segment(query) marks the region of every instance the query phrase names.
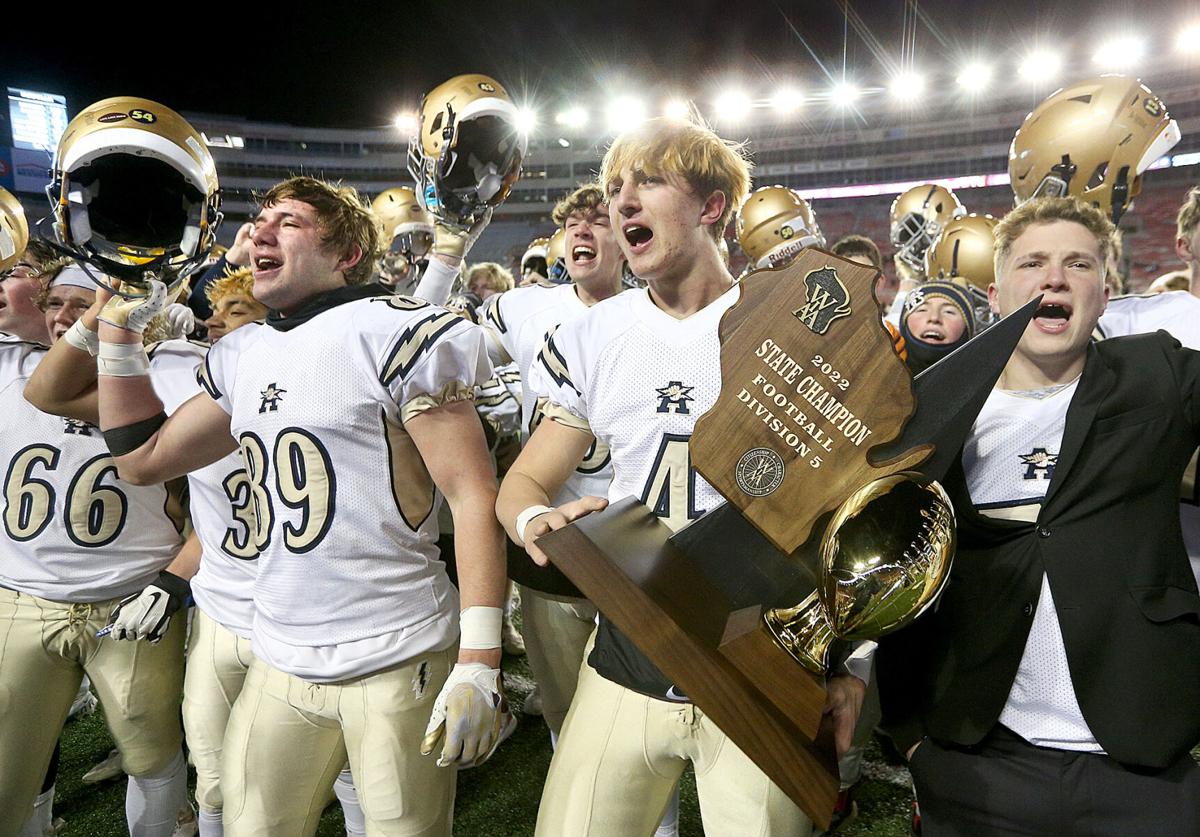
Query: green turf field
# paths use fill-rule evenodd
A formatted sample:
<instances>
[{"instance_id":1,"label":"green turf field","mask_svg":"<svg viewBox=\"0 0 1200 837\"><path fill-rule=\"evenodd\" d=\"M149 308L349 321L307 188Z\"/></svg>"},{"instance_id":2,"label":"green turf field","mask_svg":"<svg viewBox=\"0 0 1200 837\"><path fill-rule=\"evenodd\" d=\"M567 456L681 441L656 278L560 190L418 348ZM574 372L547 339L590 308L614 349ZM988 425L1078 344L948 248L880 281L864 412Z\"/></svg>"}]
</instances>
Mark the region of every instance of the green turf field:
<instances>
[{"instance_id":1,"label":"green turf field","mask_svg":"<svg viewBox=\"0 0 1200 837\"><path fill-rule=\"evenodd\" d=\"M460 773L455 819L455 834L500 837L532 834L542 785L551 757L548 731L539 717L521 717L517 731L485 766ZM83 785L79 779L85 771L107 755L112 745L100 709L93 715L70 721L64 732L62 755L58 777L55 816L65 820L62 837L122 837L127 834L124 823L124 778L97 785ZM878 749L873 747L869 755L868 776L860 793L860 816L838 834L895 837L908 834L908 810L907 773L883 765ZM680 837L701 837L702 832L693 776L686 773L682 793ZM517 710L532 684L525 658L505 658L505 670L509 693ZM335 803L326 811L318 835L332 837L343 833L341 811Z\"/></svg>"},{"instance_id":2,"label":"green turf field","mask_svg":"<svg viewBox=\"0 0 1200 837\"><path fill-rule=\"evenodd\" d=\"M455 834L503 837L532 834L542 785L551 757L548 731L539 717L522 717L515 733L483 767L459 773ZM66 822L60 837L125 837L124 800L125 782L121 779L98 785L83 785L79 779L90 766L106 757L112 745L100 710L93 715L70 721L64 732L62 754L58 778L55 814ZM858 792L859 817L837 832L848 837L902 837L909 834L909 791L907 770L886 764L876 743L868 746L864 780ZM693 776L688 771L682 783L680 837L701 837L702 832ZM509 693L517 710L532 684L525 658L506 658L504 665ZM335 837L343 833L341 812L336 803L325 812L318 834L322 837ZM1194 754L1200 759L1200 747Z\"/></svg>"}]
</instances>

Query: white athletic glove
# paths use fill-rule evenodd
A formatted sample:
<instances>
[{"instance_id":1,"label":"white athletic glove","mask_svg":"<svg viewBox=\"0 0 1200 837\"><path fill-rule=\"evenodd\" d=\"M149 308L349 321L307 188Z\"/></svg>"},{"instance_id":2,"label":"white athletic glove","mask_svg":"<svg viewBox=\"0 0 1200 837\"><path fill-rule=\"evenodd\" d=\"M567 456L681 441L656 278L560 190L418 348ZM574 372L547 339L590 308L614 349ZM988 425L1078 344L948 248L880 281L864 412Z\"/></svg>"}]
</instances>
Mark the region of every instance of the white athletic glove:
<instances>
[{"instance_id":1,"label":"white athletic glove","mask_svg":"<svg viewBox=\"0 0 1200 837\"><path fill-rule=\"evenodd\" d=\"M440 743L442 748L436 764L442 767L456 765L461 768L474 767L486 761L517 724L510 711L500 680L500 670L491 668L482 663L458 663L454 667L435 701L431 717L421 747L421 755L430 755Z\"/></svg>"},{"instance_id":2,"label":"white athletic glove","mask_svg":"<svg viewBox=\"0 0 1200 837\"><path fill-rule=\"evenodd\" d=\"M109 622L111 637L118 640L147 640L152 644L157 644L167 632L172 617L186 602L190 594L190 584L184 579L163 569L155 581L138 593L124 599L111 614Z\"/></svg>"},{"instance_id":3,"label":"white athletic glove","mask_svg":"<svg viewBox=\"0 0 1200 837\"><path fill-rule=\"evenodd\" d=\"M463 259L491 220L493 210L490 206L477 221L468 228L435 219L435 229L433 253Z\"/></svg>"},{"instance_id":4,"label":"white athletic glove","mask_svg":"<svg viewBox=\"0 0 1200 837\"><path fill-rule=\"evenodd\" d=\"M166 307L164 314L171 330L171 336L175 339L186 338L195 329L196 321L194 312L186 305L179 303L172 303Z\"/></svg>"},{"instance_id":5,"label":"white athletic glove","mask_svg":"<svg viewBox=\"0 0 1200 837\"><path fill-rule=\"evenodd\" d=\"M99 319L117 327L141 334L151 320L166 307L167 290L164 284L157 280L150 280L148 292L130 297L115 295L104 305L99 315ZM140 290L127 285L122 290L135 292Z\"/></svg>"}]
</instances>

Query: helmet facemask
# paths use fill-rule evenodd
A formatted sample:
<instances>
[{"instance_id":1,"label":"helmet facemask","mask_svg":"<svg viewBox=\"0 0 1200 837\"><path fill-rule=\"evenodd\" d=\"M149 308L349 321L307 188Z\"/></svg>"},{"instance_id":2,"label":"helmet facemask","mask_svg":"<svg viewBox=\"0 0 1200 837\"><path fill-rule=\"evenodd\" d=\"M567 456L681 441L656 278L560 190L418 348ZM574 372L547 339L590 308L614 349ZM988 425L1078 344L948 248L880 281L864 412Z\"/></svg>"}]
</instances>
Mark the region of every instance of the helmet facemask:
<instances>
[{"instance_id":1,"label":"helmet facemask","mask_svg":"<svg viewBox=\"0 0 1200 837\"><path fill-rule=\"evenodd\" d=\"M447 223L469 227L490 207L496 206L506 198L519 173L526 146L525 140L516 127L516 108L509 102L497 99L471 102L461 116L449 105L439 113L428 130L441 132L443 141L435 159L425 154L419 135L412 139L409 150L409 171L418 185L417 195L423 207Z\"/></svg>"},{"instance_id":2,"label":"helmet facemask","mask_svg":"<svg viewBox=\"0 0 1200 837\"><path fill-rule=\"evenodd\" d=\"M73 257L129 285L142 286L149 277L163 281L171 290L202 265L207 256L207 247L221 219L215 195L211 201L170 164L154 157L125 153L100 155L49 185L47 191L57 206L55 232L61 246ZM57 199L60 194L65 200L65 205Z\"/></svg>"},{"instance_id":3,"label":"helmet facemask","mask_svg":"<svg viewBox=\"0 0 1200 837\"><path fill-rule=\"evenodd\" d=\"M893 245L897 248L895 256L921 273L924 269L924 255L940 231L940 226L936 221L927 219L919 213L907 213L894 226L891 237Z\"/></svg>"}]
</instances>

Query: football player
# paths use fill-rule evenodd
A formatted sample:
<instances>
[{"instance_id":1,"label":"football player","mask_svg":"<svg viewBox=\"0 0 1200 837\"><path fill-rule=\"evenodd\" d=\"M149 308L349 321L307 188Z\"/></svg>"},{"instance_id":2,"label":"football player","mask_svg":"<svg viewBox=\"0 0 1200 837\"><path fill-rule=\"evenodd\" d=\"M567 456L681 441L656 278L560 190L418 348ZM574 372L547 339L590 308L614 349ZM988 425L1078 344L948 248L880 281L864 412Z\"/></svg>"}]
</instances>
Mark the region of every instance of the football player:
<instances>
[{"instance_id":1,"label":"football player","mask_svg":"<svg viewBox=\"0 0 1200 837\"><path fill-rule=\"evenodd\" d=\"M1177 222L1176 253L1187 266L1185 272L1189 281L1188 288L1193 290L1193 295L1200 297L1200 187L1191 187L1178 213Z\"/></svg>"},{"instance_id":2,"label":"football player","mask_svg":"<svg viewBox=\"0 0 1200 837\"><path fill-rule=\"evenodd\" d=\"M551 507L563 484L598 440L611 450L614 474L607 497L637 496L674 531L720 501L717 492L691 468L688 443L696 418L713 405L720 388L718 324L740 293L719 255L718 243L738 201L749 189L749 166L742 156L707 129L685 122L656 118L617 138L602 162L600 181L608 197L610 224L634 274L649 285L608 299L561 325L547 341L537 360L546 414L503 483L497 510L507 530L539 564L548 561L536 543L540 536L607 505L605 497L587 496ZM547 835L652 833L688 760L694 764L705 832L712 834L804 834L812 825L796 805L626 638L603 616L554 755L539 812L537 833ZM863 694L863 681L842 675L830 680L830 699L841 750L848 744Z\"/></svg>"},{"instance_id":3,"label":"football player","mask_svg":"<svg viewBox=\"0 0 1200 837\"><path fill-rule=\"evenodd\" d=\"M212 316L205 321L209 342L214 343L239 327L251 322L260 322L266 318L268 308L253 297L253 275L250 267L234 270L207 286L206 295L212 310Z\"/></svg>"},{"instance_id":4,"label":"football player","mask_svg":"<svg viewBox=\"0 0 1200 837\"><path fill-rule=\"evenodd\" d=\"M420 204L414 191L407 187L394 187L381 192L372 203L372 209L381 224L381 241L387 243L387 249L380 262L379 281L401 293L409 293L416 284L420 263L427 259L434 242L434 219Z\"/></svg>"},{"instance_id":5,"label":"football player","mask_svg":"<svg viewBox=\"0 0 1200 837\"><path fill-rule=\"evenodd\" d=\"M0 812L0 834L16 834L22 823L9 812L29 811L69 708L85 671L105 705L108 724L129 777L125 806L132 834L169 835L186 800L186 772L176 705L182 685L184 625L179 621L166 628L154 647L112 642L98 637L124 599L157 580L184 544L176 497L162 484L140 487L121 481L96 426L39 412L22 397L29 377L45 350L12 337L0 342L1 409L0 460L5 461L7 507L0 544L0 630L7 636L0 673L8 691L5 713L0 714ZM62 340L76 318L94 301L95 285L82 270L73 266L57 269L44 296L45 325L55 343Z\"/></svg>"},{"instance_id":6,"label":"football player","mask_svg":"<svg viewBox=\"0 0 1200 837\"><path fill-rule=\"evenodd\" d=\"M519 285L523 286L546 280L548 272L547 259L547 249L549 242L549 237L537 237L530 243L521 259L521 277Z\"/></svg>"},{"instance_id":7,"label":"football player","mask_svg":"<svg viewBox=\"0 0 1200 837\"><path fill-rule=\"evenodd\" d=\"M470 402L473 388L491 374L481 331L448 311L366 284L379 247L376 221L352 190L297 176L267 192L253 232L254 296L272 308L265 325L247 324L209 351L201 376L206 391L167 418L145 374L146 361L137 336L161 294L110 302L100 321L100 410L105 436L123 474L141 484L197 469L240 447L255 511L254 543L259 553L252 646L255 656L230 719L221 763L226 834L313 833L331 785L348 756L370 832L449 834L455 774L441 767L478 764L489 756L510 719L498 674L503 573L500 531L486 518L496 490L482 430ZM462 611L434 549L439 488L455 516ZM437 762L419 753L440 750Z\"/></svg>"},{"instance_id":8,"label":"football player","mask_svg":"<svg viewBox=\"0 0 1200 837\"><path fill-rule=\"evenodd\" d=\"M987 297L988 288L994 280L995 272L993 258L994 230L998 222L992 215L971 213L949 221L926 251L924 261L926 278L930 281L948 281L958 284L970 295L976 322L984 327L992 322L990 306Z\"/></svg>"},{"instance_id":9,"label":"football player","mask_svg":"<svg viewBox=\"0 0 1200 837\"><path fill-rule=\"evenodd\" d=\"M601 301L620 293L625 260L610 220L606 198L599 187L591 183L577 189L557 203L552 217L563 231L566 269L572 280L570 284L536 284L496 296L485 307L482 321L491 336L490 350L494 364L515 363L522 379L522 438L526 441L542 419L536 392L530 378L536 357L549 333ZM542 714L550 729L552 742L556 741L572 699L587 640L595 628L596 609L585 599L563 600L522 585L521 592L526 648L542 702ZM587 496L604 494L613 474L608 450L598 444L567 478L556 499L563 503Z\"/></svg>"},{"instance_id":10,"label":"football player","mask_svg":"<svg viewBox=\"0 0 1200 837\"><path fill-rule=\"evenodd\" d=\"M890 211L890 242L895 249L893 260L899 284L887 317L894 325L898 325L904 294L925 280L924 265L925 252L945 226L952 220L966 214L966 210L951 189L931 183L909 188L893 201Z\"/></svg>"},{"instance_id":11,"label":"football player","mask_svg":"<svg viewBox=\"0 0 1200 837\"><path fill-rule=\"evenodd\" d=\"M24 340L45 345L49 343L44 317L33 301L43 285L38 281L42 263L53 260L54 254L47 245L37 240L30 241L26 219L22 206L16 198L5 190L0 189L0 333L16 336Z\"/></svg>"}]
</instances>

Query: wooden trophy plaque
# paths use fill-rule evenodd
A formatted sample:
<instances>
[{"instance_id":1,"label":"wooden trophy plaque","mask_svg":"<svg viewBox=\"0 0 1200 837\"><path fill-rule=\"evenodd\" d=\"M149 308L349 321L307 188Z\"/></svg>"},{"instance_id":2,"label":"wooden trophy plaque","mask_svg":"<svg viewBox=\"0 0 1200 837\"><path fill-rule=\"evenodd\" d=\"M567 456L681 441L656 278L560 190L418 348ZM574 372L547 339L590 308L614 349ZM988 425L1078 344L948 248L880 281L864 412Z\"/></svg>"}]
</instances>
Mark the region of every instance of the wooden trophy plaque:
<instances>
[{"instance_id":1,"label":"wooden trophy plaque","mask_svg":"<svg viewBox=\"0 0 1200 837\"><path fill-rule=\"evenodd\" d=\"M775 642L761 620L764 609L795 605L817 586L815 546L821 536L818 522L865 482L919 465L933 446L919 446L879 463L870 462L867 451L898 436L914 409L912 379L894 349L873 297L876 270L809 248L787 266L753 272L741 282L741 299L725 314L720 326L722 389L715 406L697 421L689 446L693 467L730 502L674 534L634 497L539 538L539 546L581 591L822 828L828 825L840 783L831 730L823 720L824 680L808 672Z\"/></svg>"}]
</instances>

